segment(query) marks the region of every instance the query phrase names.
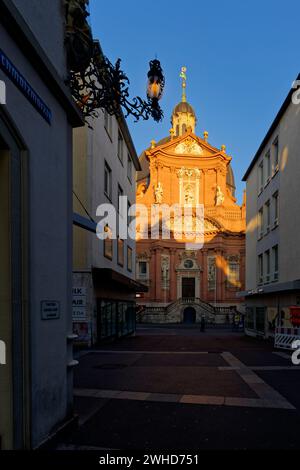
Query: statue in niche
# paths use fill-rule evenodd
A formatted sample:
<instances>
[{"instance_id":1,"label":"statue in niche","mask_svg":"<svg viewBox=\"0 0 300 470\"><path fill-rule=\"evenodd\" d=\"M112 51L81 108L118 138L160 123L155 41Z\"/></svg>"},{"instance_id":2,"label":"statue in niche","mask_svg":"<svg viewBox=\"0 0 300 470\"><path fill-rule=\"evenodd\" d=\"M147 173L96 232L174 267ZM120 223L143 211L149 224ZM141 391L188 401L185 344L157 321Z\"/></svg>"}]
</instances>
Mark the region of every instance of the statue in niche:
<instances>
[{"instance_id":1,"label":"statue in niche","mask_svg":"<svg viewBox=\"0 0 300 470\"><path fill-rule=\"evenodd\" d=\"M216 190L216 206L221 206L224 202L225 198L223 193L219 185L218 187L217 185Z\"/></svg>"},{"instance_id":2,"label":"statue in niche","mask_svg":"<svg viewBox=\"0 0 300 470\"><path fill-rule=\"evenodd\" d=\"M157 204L161 204L163 200L163 188L161 183L159 181L157 185L157 186L154 187L155 203Z\"/></svg>"},{"instance_id":3,"label":"statue in niche","mask_svg":"<svg viewBox=\"0 0 300 470\"><path fill-rule=\"evenodd\" d=\"M146 183L142 183L138 186L137 191L137 197L142 197L144 196L147 189L147 185Z\"/></svg>"},{"instance_id":4,"label":"statue in niche","mask_svg":"<svg viewBox=\"0 0 300 470\"><path fill-rule=\"evenodd\" d=\"M185 204L193 204L194 202L194 192L191 186L188 186L185 188L184 199Z\"/></svg>"},{"instance_id":5,"label":"statue in niche","mask_svg":"<svg viewBox=\"0 0 300 470\"><path fill-rule=\"evenodd\" d=\"M216 278L216 263L215 258L209 258L208 261L208 281L211 282L215 282Z\"/></svg>"},{"instance_id":6,"label":"statue in niche","mask_svg":"<svg viewBox=\"0 0 300 470\"><path fill-rule=\"evenodd\" d=\"M164 284L168 281L169 277L169 258L167 257L162 257L161 263L162 279L164 283Z\"/></svg>"}]
</instances>

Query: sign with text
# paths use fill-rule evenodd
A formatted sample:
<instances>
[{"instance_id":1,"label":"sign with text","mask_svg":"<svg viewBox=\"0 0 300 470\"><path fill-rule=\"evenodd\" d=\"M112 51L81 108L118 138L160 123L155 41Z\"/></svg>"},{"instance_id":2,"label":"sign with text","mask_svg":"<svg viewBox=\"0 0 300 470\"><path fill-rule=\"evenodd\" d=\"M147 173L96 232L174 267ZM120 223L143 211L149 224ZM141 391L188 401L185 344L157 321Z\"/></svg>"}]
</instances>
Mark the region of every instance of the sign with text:
<instances>
[{"instance_id":1,"label":"sign with text","mask_svg":"<svg viewBox=\"0 0 300 470\"><path fill-rule=\"evenodd\" d=\"M56 301L42 301L41 304L41 318L44 320L60 319L60 302Z\"/></svg>"},{"instance_id":2,"label":"sign with text","mask_svg":"<svg viewBox=\"0 0 300 470\"><path fill-rule=\"evenodd\" d=\"M87 292L86 288L82 287L73 287L73 300L72 304L73 310L73 322L83 322L87 320L86 303L86 292Z\"/></svg>"},{"instance_id":3,"label":"sign with text","mask_svg":"<svg viewBox=\"0 0 300 470\"><path fill-rule=\"evenodd\" d=\"M0 68L9 78L26 98L42 117L46 120L48 124L51 124L52 118L52 113L50 109L35 91L28 82L25 78L18 70L10 60L0 48Z\"/></svg>"}]
</instances>

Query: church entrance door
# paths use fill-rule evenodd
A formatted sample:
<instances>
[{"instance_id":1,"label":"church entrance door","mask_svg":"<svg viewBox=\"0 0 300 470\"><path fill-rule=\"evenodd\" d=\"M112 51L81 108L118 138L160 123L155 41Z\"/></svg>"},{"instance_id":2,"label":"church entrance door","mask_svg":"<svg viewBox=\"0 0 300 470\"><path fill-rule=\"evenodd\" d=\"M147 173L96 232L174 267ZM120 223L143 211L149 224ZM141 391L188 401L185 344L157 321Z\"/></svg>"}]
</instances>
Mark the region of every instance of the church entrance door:
<instances>
[{"instance_id":1,"label":"church entrance door","mask_svg":"<svg viewBox=\"0 0 300 470\"><path fill-rule=\"evenodd\" d=\"M196 323L196 312L194 308L192 307L188 307L184 310L183 319L183 323L188 324L192 324Z\"/></svg>"},{"instance_id":2,"label":"church entrance door","mask_svg":"<svg viewBox=\"0 0 300 470\"><path fill-rule=\"evenodd\" d=\"M182 298L194 298L195 296L195 279L194 277L192 278L182 278Z\"/></svg>"}]
</instances>

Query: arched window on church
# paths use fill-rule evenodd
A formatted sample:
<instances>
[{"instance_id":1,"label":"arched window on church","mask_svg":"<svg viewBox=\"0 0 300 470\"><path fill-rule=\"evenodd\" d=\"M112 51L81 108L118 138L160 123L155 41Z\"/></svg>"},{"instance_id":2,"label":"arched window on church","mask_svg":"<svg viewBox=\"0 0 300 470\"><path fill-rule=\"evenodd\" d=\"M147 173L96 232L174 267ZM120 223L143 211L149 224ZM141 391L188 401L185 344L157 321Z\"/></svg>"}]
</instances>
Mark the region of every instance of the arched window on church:
<instances>
[{"instance_id":1,"label":"arched window on church","mask_svg":"<svg viewBox=\"0 0 300 470\"><path fill-rule=\"evenodd\" d=\"M176 128L176 136L179 136L179 125L177 125Z\"/></svg>"},{"instance_id":2,"label":"arched window on church","mask_svg":"<svg viewBox=\"0 0 300 470\"><path fill-rule=\"evenodd\" d=\"M227 283L229 287L233 287L235 288L239 287L240 273L240 266L238 258L233 256L228 258L227 269Z\"/></svg>"},{"instance_id":3,"label":"arched window on church","mask_svg":"<svg viewBox=\"0 0 300 470\"><path fill-rule=\"evenodd\" d=\"M182 127L182 134L185 134L187 130L187 128L186 124L183 124Z\"/></svg>"},{"instance_id":4,"label":"arched window on church","mask_svg":"<svg viewBox=\"0 0 300 470\"><path fill-rule=\"evenodd\" d=\"M149 279L149 264L147 260L146 259L142 259L137 261L137 276L139 280L143 280L144 281Z\"/></svg>"}]
</instances>

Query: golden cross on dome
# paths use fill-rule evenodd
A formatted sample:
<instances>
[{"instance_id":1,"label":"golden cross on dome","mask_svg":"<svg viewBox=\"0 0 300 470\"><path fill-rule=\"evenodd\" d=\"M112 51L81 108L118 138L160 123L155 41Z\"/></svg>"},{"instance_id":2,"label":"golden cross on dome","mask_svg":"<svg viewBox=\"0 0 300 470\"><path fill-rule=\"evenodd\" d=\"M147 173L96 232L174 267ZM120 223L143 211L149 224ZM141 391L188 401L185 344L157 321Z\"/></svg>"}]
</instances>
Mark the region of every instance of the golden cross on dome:
<instances>
[{"instance_id":1,"label":"golden cross on dome","mask_svg":"<svg viewBox=\"0 0 300 470\"><path fill-rule=\"evenodd\" d=\"M186 102L186 86L187 74L186 76L187 69L184 65L181 69L180 77L182 80L182 102Z\"/></svg>"}]
</instances>

